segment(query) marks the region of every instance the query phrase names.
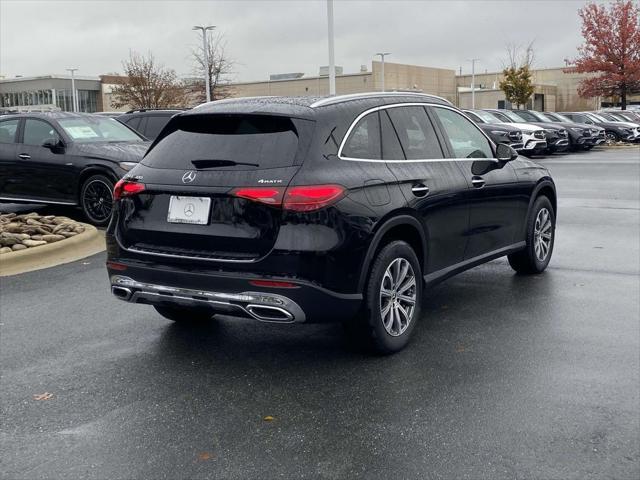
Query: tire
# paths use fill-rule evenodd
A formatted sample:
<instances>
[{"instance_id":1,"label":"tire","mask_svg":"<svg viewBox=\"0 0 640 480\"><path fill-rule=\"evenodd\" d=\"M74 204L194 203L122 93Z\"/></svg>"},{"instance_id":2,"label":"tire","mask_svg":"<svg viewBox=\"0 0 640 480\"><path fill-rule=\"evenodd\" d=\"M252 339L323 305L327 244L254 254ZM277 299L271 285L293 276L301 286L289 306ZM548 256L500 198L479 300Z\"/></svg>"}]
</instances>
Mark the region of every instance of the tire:
<instances>
[{"instance_id":1,"label":"tire","mask_svg":"<svg viewBox=\"0 0 640 480\"><path fill-rule=\"evenodd\" d=\"M508 255L508 261L511 266L516 272L524 274L538 274L543 272L547 267L552 256L555 238L555 213L549 199L546 196L542 195L536 199L532 208L531 213L527 220L526 243L526 247L522 250L512 254ZM537 231L548 234L550 237L546 239L545 235L538 235Z\"/></svg>"},{"instance_id":2,"label":"tire","mask_svg":"<svg viewBox=\"0 0 640 480\"><path fill-rule=\"evenodd\" d=\"M415 252L409 244L403 241L392 241L381 249L373 261L367 281L363 306L360 314L345 325L348 334L353 342L379 354L390 354L401 350L408 344L412 332L420 316L423 287L421 267ZM399 276L404 295L402 299L397 296L397 290L394 286L394 282ZM413 272L413 287L410 279ZM405 272L404 278L401 272ZM386 310L383 320L383 313Z\"/></svg>"},{"instance_id":3,"label":"tire","mask_svg":"<svg viewBox=\"0 0 640 480\"><path fill-rule=\"evenodd\" d=\"M588 151L594 148L594 145L586 145L588 146L584 146L584 150L587 151Z\"/></svg>"},{"instance_id":4,"label":"tire","mask_svg":"<svg viewBox=\"0 0 640 480\"><path fill-rule=\"evenodd\" d=\"M159 306L154 305L155 310L162 316L167 319L182 324L195 324L205 322L209 320L213 317L213 313L207 310L185 307Z\"/></svg>"},{"instance_id":5,"label":"tire","mask_svg":"<svg viewBox=\"0 0 640 480\"><path fill-rule=\"evenodd\" d=\"M606 133L606 137L607 141L612 142L618 142L621 140L619 135L615 132L611 131L607 131Z\"/></svg>"},{"instance_id":6,"label":"tire","mask_svg":"<svg viewBox=\"0 0 640 480\"><path fill-rule=\"evenodd\" d=\"M113 204L113 192L114 182L105 175L97 174L86 179L82 186L80 193L80 204L85 216L93 225L100 226L106 226L110 221Z\"/></svg>"}]
</instances>

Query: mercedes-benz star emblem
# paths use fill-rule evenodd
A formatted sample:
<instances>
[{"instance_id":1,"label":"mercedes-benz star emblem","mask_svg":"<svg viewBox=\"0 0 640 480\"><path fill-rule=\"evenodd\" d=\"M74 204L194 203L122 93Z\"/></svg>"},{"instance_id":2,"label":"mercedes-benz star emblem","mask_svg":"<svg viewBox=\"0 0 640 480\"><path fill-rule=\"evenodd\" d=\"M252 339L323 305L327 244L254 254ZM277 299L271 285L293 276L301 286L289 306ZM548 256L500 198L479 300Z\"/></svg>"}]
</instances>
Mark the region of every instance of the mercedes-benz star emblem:
<instances>
[{"instance_id":1,"label":"mercedes-benz star emblem","mask_svg":"<svg viewBox=\"0 0 640 480\"><path fill-rule=\"evenodd\" d=\"M193 203L188 203L184 208L184 212L185 216L190 217L194 214L195 210L195 207Z\"/></svg>"},{"instance_id":2,"label":"mercedes-benz star emblem","mask_svg":"<svg viewBox=\"0 0 640 480\"><path fill-rule=\"evenodd\" d=\"M194 171L188 171L184 173L182 177L182 182L185 183L190 183L194 181L196 177L196 172Z\"/></svg>"}]
</instances>

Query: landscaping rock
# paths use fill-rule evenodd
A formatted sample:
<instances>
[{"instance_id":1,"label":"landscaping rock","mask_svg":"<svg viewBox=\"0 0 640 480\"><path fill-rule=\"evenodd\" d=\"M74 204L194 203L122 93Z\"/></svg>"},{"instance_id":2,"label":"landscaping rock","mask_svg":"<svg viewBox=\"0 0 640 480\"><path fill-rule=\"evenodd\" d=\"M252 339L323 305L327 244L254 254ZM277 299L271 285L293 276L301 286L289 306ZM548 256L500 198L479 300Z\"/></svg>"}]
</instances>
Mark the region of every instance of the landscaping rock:
<instances>
[{"instance_id":1,"label":"landscaping rock","mask_svg":"<svg viewBox=\"0 0 640 480\"><path fill-rule=\"evenodd\" d=\"M60 241L84 232L85 228L82 224L64 216L56 216L52 215L42 216L36 212L18 215L14 213L0 214L0 252L5 253L22 250Z\"/></svg>"}]
</instances>

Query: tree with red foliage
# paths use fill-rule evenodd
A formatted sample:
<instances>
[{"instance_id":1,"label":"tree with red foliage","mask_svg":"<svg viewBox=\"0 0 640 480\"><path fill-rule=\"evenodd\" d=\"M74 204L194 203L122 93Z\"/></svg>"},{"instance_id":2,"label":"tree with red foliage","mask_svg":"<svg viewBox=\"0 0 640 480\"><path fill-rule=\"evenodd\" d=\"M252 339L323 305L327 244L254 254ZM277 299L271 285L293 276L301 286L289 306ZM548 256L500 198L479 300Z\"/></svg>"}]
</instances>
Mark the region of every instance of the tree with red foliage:
<instances>
[{"instance_id":1,"label":"tree with red foliage","mask_svg":"<svg viewBox=\"0 0 640 480\"><path fill-rule=\"evenodd\" d=\"M578 88L579 95L583 97L606 96L619 96L621 100L621 108L626 110L627 95L640 92L640 9L630 0L618 0L609 7L592 3L587 5L579 11L582 22L582 32L585 44L578 48L579 57L572 62L576 65L567 71L582 73L600 73L582 81Z\"/></svg>"}]
</instances>

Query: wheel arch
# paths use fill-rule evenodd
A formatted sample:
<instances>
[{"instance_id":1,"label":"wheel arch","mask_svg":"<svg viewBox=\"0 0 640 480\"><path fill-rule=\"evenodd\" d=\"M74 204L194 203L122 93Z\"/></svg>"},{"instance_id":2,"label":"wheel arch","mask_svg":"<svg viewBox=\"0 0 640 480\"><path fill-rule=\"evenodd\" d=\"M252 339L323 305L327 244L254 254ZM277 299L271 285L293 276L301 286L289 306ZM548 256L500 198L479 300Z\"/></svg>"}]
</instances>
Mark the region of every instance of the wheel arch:
<instances>
[{"instance_id":1,"label":"wheel arch","mask_svg":"<svg viewBox=\"0 0 640 480\"><path fill-rule=\"evenodd\" d=\"M81 203L80 197L82 190L82 188L87 179L94 175L100 174L105 176L112 180L114 184L119 180L118 176L110 169L106 167L98 165L93 165L86 168L79 174L76 194L80 203Z\"/></svg>"},{"instance_id":2,"label":"wheel arch","mask_svg":"<svg viewBox=\"0 0 640 480\"><path fill-rule=\"evenodd\" d=\"M421 222L415 217L406 213L405 214L395 215L387 220L383 221L376 231L369 245L362 267L358 284L358 291L363 291L369 272L372 262L377 252L385 245L393 240L402 240L407 242L414 250L420 263L423 273L427 263L427 235Z\"/></svg>"},{"instance_id":3,"label":"wheel arch","mask_svg":"<svg viewBox=\"0 0 640 480\"><path fill-rule=\"evenodd\" d=\"M550 178L546 178L539 181L537 185L534 188L530 198L527 213L526 221L524 222L522 234L521 238L526 238L526 231L528 223L533 207L534 203L538 197L542 195L547 196L552 204L554 216L557 221L557 195L555 185Z\"/></svg>"}]
</instances>

